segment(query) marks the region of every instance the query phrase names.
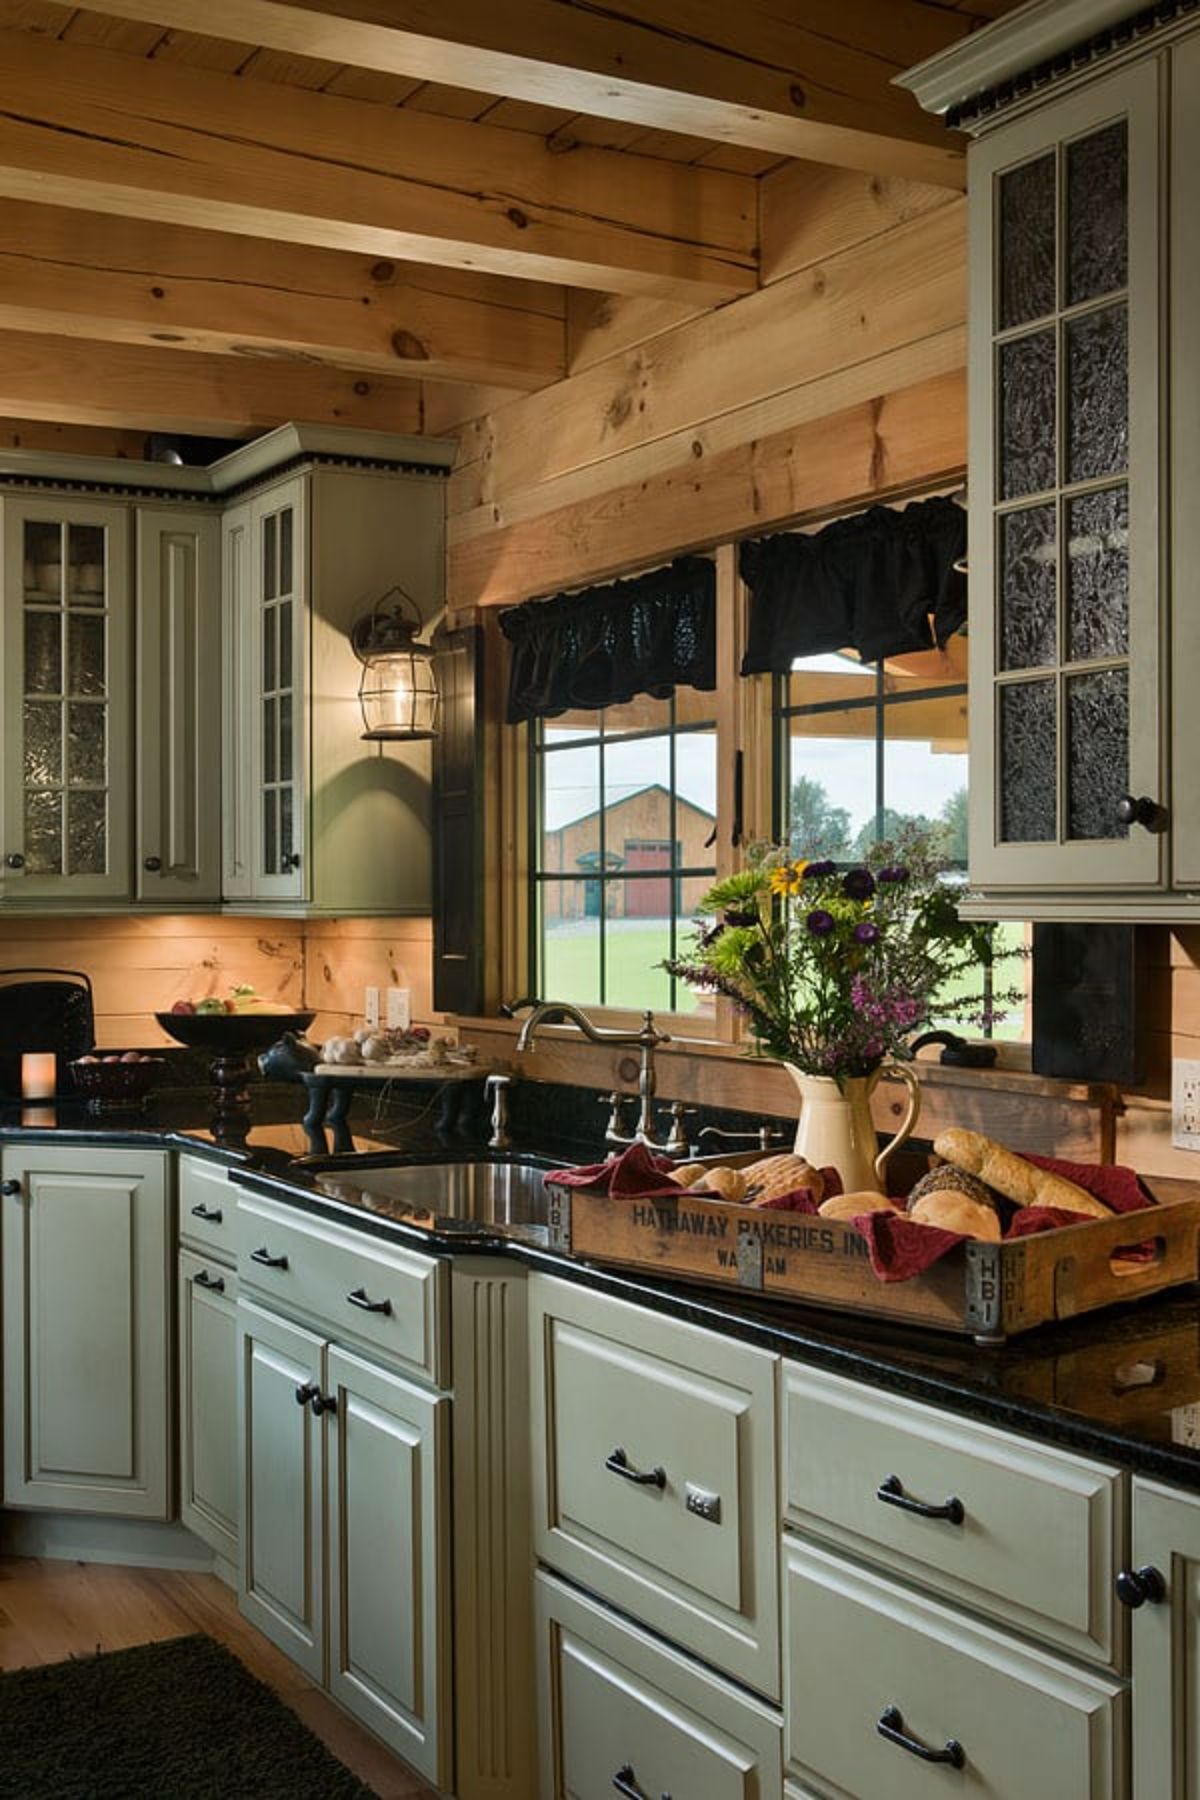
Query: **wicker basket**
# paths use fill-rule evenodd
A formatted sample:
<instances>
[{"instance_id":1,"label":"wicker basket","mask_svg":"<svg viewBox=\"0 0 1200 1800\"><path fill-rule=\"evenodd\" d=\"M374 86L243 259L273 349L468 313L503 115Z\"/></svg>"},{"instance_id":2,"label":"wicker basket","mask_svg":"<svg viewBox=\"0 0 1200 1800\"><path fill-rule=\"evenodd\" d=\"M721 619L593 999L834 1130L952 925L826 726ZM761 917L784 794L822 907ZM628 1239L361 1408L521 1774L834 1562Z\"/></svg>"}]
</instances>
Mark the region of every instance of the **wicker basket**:
<instances>
[{"instance_id":1,"label":"wicker basket","mask_svg":"<svg viewBox=\"0 0 1200 1800\"><path fill-rule=\"evenodd\" d=\"M141 1109L148 1095L161 1080L167 1067L165 1057L154 1057L136 1062L84 1062L76 1059L69 1066L76 1089L85 1098L89 1111L97 1113L111 1111L135 1111Z\"/></svg>"}]
</instances>

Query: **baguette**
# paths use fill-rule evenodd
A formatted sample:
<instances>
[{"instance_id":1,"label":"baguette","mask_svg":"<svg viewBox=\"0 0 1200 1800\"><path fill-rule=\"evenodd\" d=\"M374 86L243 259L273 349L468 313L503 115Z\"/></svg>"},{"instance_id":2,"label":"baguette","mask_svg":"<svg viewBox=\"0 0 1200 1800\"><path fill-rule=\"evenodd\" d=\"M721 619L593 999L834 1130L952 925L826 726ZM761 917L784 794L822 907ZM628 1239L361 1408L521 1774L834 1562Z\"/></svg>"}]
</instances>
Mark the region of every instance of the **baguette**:
<instances>
[{"instance_id":1,"label":"baguette","mask_svg":"<svg viewBox=\"0 0 1200 1800\"><path fill-rule=\"evenodd\" d=\"M958 1127L942 1132L934 1142L935 1153L951 1164L975 1176L1020 1207L1046 1207L1101 1218L1113 1217L1111 1209L1076 1184L1049 1171L1042 1170L982 1134Z\"/></svg>"}]
</instances>

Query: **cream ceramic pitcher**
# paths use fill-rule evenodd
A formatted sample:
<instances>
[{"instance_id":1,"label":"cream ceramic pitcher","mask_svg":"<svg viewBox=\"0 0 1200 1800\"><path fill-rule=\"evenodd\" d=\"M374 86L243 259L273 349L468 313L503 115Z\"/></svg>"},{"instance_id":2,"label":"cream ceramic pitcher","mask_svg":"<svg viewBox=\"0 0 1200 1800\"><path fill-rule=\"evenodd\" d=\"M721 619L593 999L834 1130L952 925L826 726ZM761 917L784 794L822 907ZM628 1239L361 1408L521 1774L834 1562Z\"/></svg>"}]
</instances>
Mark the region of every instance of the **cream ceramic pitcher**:
<instances>
[{"instance_id":1,"label":"cream ceramic pitcher","mask_svg":"<svg viewBox=\"0 0 1200 1800\"><path fill-rule=\"evenodd\" d=\"M835 1078L809 1075L792 1064L784 1063L800 1094L800 1108L794 1150L816 1168L832 1166L837 1169L845 1192L872 1191L885 1192L884 1172L890 1155L912 1134L920 1111L920 1085L913 1069L904 1063L885 1063L868 1076ZM909 1090L908 1111L898 1130L882 1150L877 1150L877 1137L870 1110L870 1096L877 1082L885 1076L900 1079Z\"/></svg>"}]
</instances>

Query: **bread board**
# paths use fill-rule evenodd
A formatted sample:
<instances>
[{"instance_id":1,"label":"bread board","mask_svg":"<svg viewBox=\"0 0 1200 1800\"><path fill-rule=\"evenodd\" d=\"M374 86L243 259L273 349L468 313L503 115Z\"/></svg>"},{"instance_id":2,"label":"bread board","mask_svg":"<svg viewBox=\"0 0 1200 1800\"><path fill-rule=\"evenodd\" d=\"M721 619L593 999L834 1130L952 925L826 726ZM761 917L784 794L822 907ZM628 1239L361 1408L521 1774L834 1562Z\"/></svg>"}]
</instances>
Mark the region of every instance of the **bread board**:
<instances>
[{"instance_id":1,"label":"bread board","mask_svg":"<svg viewBox=\"0 0 1200 1800\"><path fill-rule=\"evenodd\" d=\"M885 1284L874 1274L864 1239L851 1223L724 1202L681 1190L678 1197L639 1199L557 1184L547 1178L548 1221L551 1246L583 1258L790 1302L800 1302L969 1336L991 1346L1034 1328L1196 1281L1200 1275L1200 1198L1157 1197L1155 1208L998 1243L963 1241L920 1276ZM726 1165L747 1165L762 1153L719 1159ZM1132 1260L1129 1250L1152 1244L1151 1260Z\"/></svg>"},{"instance_id":2,"label":"bread board","mask_svg":"<svg viewBox=\"0 0 1200 1800\"><path fill-rule=\"evenodd\" d=\"M350 1064L319 1063L310 1073L325 1078L371 1082L404 1081L440 1083L468 1080L483 1080L499 1066L486 1063L430 1065L415 1066L397 1062Z\"/></svg>"}]
</instances>

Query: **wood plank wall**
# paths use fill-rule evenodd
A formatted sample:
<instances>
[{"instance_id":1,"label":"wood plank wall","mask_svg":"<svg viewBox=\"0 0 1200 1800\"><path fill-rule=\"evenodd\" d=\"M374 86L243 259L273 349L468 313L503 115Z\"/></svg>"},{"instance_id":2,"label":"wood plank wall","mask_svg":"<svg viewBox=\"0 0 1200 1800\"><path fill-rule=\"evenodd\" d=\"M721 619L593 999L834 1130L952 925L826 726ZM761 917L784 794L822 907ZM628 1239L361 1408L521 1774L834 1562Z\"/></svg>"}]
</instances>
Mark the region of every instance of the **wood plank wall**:
<instances>
[{"instance_id":1,"label":"wood plank wall","mask_svg":"<svg viewBox=\"0 0 1200 1800\"><path fill-rule=\"evenodd\" d=\"M30 967L83 969L93 981L98 1044L108 1047L154 1046L168 1041L151 1016L181 999L224 993L235 983L250 982L265 998L319 1011L310 1033L317 1039L361 1023L364 986L409 986L414 1023L431 1019L431 922L428 918L305 921L202 915L167 915L144 917L32 918L0 920L0 970Z\"/></svg>"}]
</instances>

